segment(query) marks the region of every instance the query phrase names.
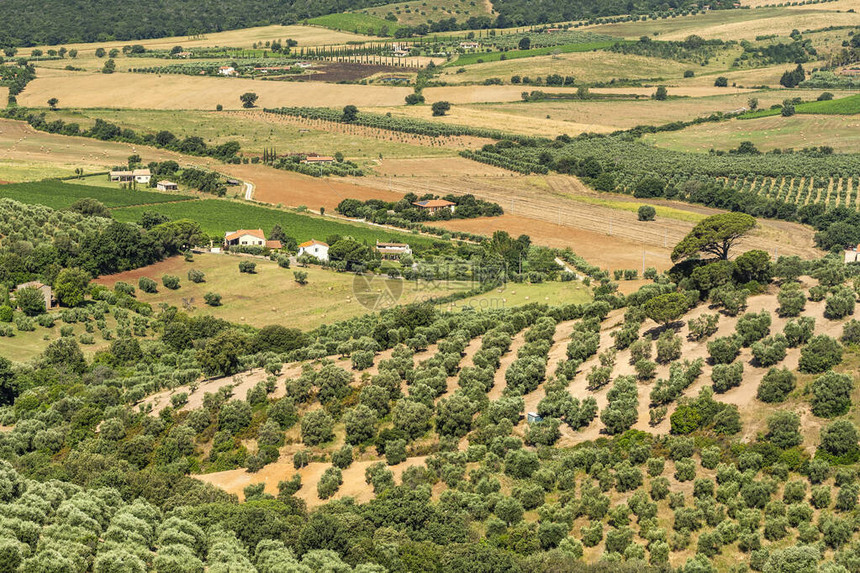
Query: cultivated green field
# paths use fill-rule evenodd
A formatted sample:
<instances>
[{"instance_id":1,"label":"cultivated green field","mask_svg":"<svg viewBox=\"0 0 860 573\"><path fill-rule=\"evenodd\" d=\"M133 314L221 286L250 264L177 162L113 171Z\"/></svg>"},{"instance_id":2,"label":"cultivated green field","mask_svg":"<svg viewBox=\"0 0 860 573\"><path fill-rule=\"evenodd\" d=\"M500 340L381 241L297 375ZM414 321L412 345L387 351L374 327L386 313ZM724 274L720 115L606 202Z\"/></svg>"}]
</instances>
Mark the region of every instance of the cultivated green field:
<instances>
[{"instance_id":1,"label":"cultivated green field","mask_svg":"<svg viewBox=\"0 0 860 573\"><path fill-rule=\"evenodd\" d=\"M351 236L360 241L373 242L378 239L382 241L391 239L409 243L411 245L430 245L433 239L415 235L343 222L329 218L307 215L251 204L215 199L203 199L191 202L173 203L117 208L112 210L113 217L122 222L137 222L145 211L162 213L172 219L191 218L199 223L204 232L211 235L223 236L224 232L239 228L252 229L261 228L268 234L274 225L278 224L284 229L285 233L301 242L311 239L324 240L326 236L337 234Z\"/></svg>"},{"instance_id":2,"label":"cultivated green field","mask_svg":"<svg viewBox=\"0 0 860 573\"><path fill-rule=\"evenodd\" d=\"M38 182L14 184L0 186L0 197L10 198L28 204L40 204L56 209L66 209L76 201L83 198L93 198L110 208L192 200L192 196L155 192L151 191L114 189L94 186L71 184L56 180L48 180Z\"/></svg>"},{"instance_id":3,"label":"cultivated green field","mask_svg":"<svg viewBox=\"0 0 860 573\"><path fill-rule=\"evenodd\" d=\"M860 114L860 94L826 101L814 101L802 103L795 106L796 113L801 114L826 115L851 115ZM771 108L767 109L761 109L757 111L745 114L739 119L756 119L760 118L780 115L783 111L778 108Z\"/></svg>"},{"instance_id":4,"label":"cultivated green field","mask_svg":"<svg viewBox=\"0 0 860 573\"><path fill-rule=\"evenodd\" d=\"M402 2L383 5L359 11L380 18L384 18L388 15L393 15L397 20L397 24L413 26L430 22L453 18L459 22L464 21L471 17L488 16L491 12L487 9L491 6L489 2L470 0L421 0L423 1Z\"/></svg>"},{"instance_id":5,"label":"cultivated green field","mask_svg":"<svg viewBox=\"0 0 860 573\"><path fill-rule=\"evenodd\" d=\"M830 116L796 115L792 117L783 117L777 115L748 121L734 120L719 123L703 124L687 128L679 131L645 135L645 140L653 143L658 146L678 151L708 152L710 149L727 150L735 148L743 141L751 141L760 151L768 151L773 149L800 148L825 145L840 153L855 153L860 151L860 130L856 128L857 119L849 116Z\"/></svg>"}]
</instances>

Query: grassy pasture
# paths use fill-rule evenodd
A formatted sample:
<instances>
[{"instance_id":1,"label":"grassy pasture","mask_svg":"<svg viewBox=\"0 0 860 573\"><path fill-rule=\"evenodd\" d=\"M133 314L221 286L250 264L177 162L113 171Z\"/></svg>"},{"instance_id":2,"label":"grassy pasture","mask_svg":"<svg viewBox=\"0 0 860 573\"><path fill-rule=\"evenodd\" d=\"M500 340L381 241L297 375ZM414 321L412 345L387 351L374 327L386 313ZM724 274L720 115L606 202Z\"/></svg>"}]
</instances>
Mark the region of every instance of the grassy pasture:
<instances>
[{"instance_id":1,"label":"grassy pasture","mask_svg":"<svg viewBox=\"0 0 860 573\"><path fill-rule=\"evenodd\" d=\"M456 151L439 146L415 145L398 141L383 140L358 134L334 133L293 122L279 121L276 117L252 111L234 112L151 110L117 110L96 109L67 112L50 113L49 116L80 123L82 127L94 123L95 119L101 119L141 132L156 132L162 130L169 130L179 137L195 136L203 138L209 144L218 144L232 140L240 142L244 154L261 155L264 148L274 149L279 153L317 153L331 155L340 150L347 159L369 160L376 159L381 153L384 157L398 158L454 155ZM332 128L346 129L338 124Z\"/></svg>"},{"instance_id":2,"label":"grassy pasture","mask_svg":"<svg viewBox=\"0 0 860 573\"><path fill-rule=\"evenodd\" d=\"M223 236L224 232L241 228L252 229L261 228L268 234L275 224L280 224L288 236L292 236L301 242L314 238L324 240L326 236L335 234L352 236L357 240L372 243L378 239L384 241L391 239L412 244L430 245L433 239L422 236L346 222L330 218L307 215L246 203L215 199L203 199L191 202L165 203L143 206L136 206L117 208L112 210L115 219L125 222L137 222L144 211L152 211L165 214L172 219L191 218L198 222L205 233L212 235Z\"/></svg>"},{"instance_id":3,"label":"grassy pasture","mask_svg":"<svg viewBox=\"0 0 860 573\"><path fill-rule=\"evenodd\" d=\"M81 198L94 198L110 208L190 200L191 196L150 191L113 189L104 187L65 183L57 180L44 181L5 185L0 186L0 197L10 198L23 203L44 205L56 209L65 209Z\"/></svg>"},{"instance_id":4,"label":"grassy pasture","mask_svg":"<svg viewBox=\"0 0 860 573\"><path fill-rule=\"evenodd\" d=\"M130 144L113 142L107 142L86 138L65 136L36 131L24 122L9 120L0 120L0 181L31 181L54 177L73 176L76 168L83 168L87 172L102 172L114 165L125 164L129 156L135 153L142 153L145 161L162 161L168 159L181 160L181 156L172 152L150 148L143 150Z\"/></svg>"},{"instance_id":5,"label":"grassy pasture","mask_svg":"<svg viewBox=\"0 0 860 573\"><path fill-rule=\"evenodd\" d=\"M340 13L338 14L331 14L310 19L307 22L313 25L320 26L339 31L346 31L358 34L374 35L382 31L387 35L392 35L397 26L396 23L369 14L359 13Z\"/></svg>"},{"instance_id":6,"label":"grassy pasture","mask_svg":"<svg viewBox=\"0 0 860 573\"><path fill-rule=\"evenodd\" d=\"M860 133L857 118L842 116L827 116L797 115L786 118L777 115L749 121L734 120L715 124L703 124L675 132L668 132L647 135L645 139L658 146L680 151L706 152L711 149L724 150L735 148L743 141L752 141L762 152L777 148L800 148L812 146L827 145L833 147L836 152L853 153L860 152Z\"/></svg>"},{"instance_id":7,"label":"grassy pasture","mask_svg":"<svg viewBox=\"0 0 860 573\"><path fill-rule=\"evenodd\" d=\"M501 61L504 54L506 60L510 60L550 55L558 53L569 53L586 52L600 50L611 46L617 42L611 41L575 44L573 44L538 48L526 50L510 50L506 52L474 53L461 54L456 60L448 64L448 66L462 66Z\"/></svg>"},{"instance_id":8,"label":"grassy pasture","mask_svg":"<svg viewBox=\"0 0 860 573\"><path fill-rule=\"evenodd\" d=\"M58 318L53 327L47 328L37 325L33 331L19 331L15 328L14 337L0 337L0 355L16 362L24 363L40 355L51 342L60 338L60 327L67 325ZM79 344L82 351L89 361L96 352L107 349L111 341L104 340L97 330L94 334L95 343L91 345ZM75 339L86 332L84 323L72 324ZM108 314L105 318L107 329L116 330L116 320ZM53 310L52 314L59 315L60 310Z\"/></svg>"},{"instance_id":9,"label":"grassy pasture","mask_svg":"<svg viewBox=\"0 0 860 573\"><path fill-rule=\"evenodd\" d=\"M382 19L389 14L393 14L397 19L397 24L414 26L420 24L427 23L432 20L448 19L453 18L459 22L464 21L471 17L486 16L490 15L491 3L483 0L474 1L470 0L423 0L419 2L401 2L369 8L359 11Z\"/></svg>"},{"instance_id":10,"label":"grassy pasture","mask_svg":"<svg viewBox=\"0 0 860 573\"><path fill-rule=\"evenodd\" d=\"M855 95L826 101L811 101L796 105L795 110L797 114L844 115L854 115L860 113L860 95ZM740 119L756 119L774 116L781 115L781 109L761 109L754 112L750 112L743 115Z\"/></svg>"},{"instance_id":11,"label":"grassy pasture","mask_svg":"<svg viewBox=\"0 0 860 573\"><path fill-rule=\"evenodd\" d=\"M95 282L112 287L117 281L125 281L136 286L140 277L145 276L159 282L158 293L149 294L138 290L135 297L154 306L165 303L196 313L207 314L233 322L261 327L272 323L287 324L304 330L372 312L360 303L353 290L355 276L349 273L340 273L311 266L300 269L308 272L308 283L302 286L295 282L292 272L298 268L283 269L273 262L263 259L254 259L257 271L253 274L239 274L238 264L244 257L227 255L197 254L192 263L176 257L136 270L99 278ZM591 297L589 290L580 283L549 282L538 284L517 284L440 307L453 310L470 307L476 310L513 306L534 302L557 304L587 302ZM395 292L401 292L398 303L403 304L437 298L472 289L472 284L466 281L403 281L385 279L385 283ZM180 276L181 286L176 290L165 289L161 284L161 278L165 273ZM208 291L222 294L222 306L215 307L206 306L203 297ZM190 269L197 269L205 273L205 283L193 283L186 278Z\"/></svg>"}]
</instances>

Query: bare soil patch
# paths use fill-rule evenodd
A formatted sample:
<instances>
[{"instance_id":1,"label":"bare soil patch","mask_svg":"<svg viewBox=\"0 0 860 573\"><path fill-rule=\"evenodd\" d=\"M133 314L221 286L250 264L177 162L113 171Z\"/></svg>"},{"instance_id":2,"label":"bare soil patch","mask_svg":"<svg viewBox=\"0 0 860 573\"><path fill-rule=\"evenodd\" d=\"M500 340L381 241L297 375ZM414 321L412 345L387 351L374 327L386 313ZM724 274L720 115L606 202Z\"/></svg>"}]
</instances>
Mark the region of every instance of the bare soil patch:
<instances>
[{"instance_id":1,"label":"bare soil patch","mask_svg":"<svg viewBox=\"0 0 860 573\"><path fill-rule=\"evenodd\" d=\"M317 178L292 172L278 170L264 166L247 164L249 165L224 165L223 172L243 180L252 182L255 186L254 199L262 202L294 207L303 205L317 212L321 206L328 212L333 213L335 208L343 199L350 198L365 200L373 198L391 201L396 201L403 197L401 193L385 190L381 184L378 189L359 185L354 182L332 177Z\"/></svg>"},{"instance_id":2,"label":"bare soil patch","mask_svg":"<svg viewBox=\"0 0 860 573\"><path fill-rule=\"evenodd\" d=\"M289 479L297 472L302 478L302 487L295 495L306 502L309 509L325 504L327 500L320 500L317 494L317 485L323 473L332 464L315 462L299 470L295 470L291 460L277 462L266 466L257 473L249 473L244 469L240 469L193 476L202 481L210 483L232 494L239 496L240 500L244 499L243 488L248 485L261 483L265 484L264 492L275 495L279 492L277 486L279 481ZM365 484L364 471L376 461L354 461L351 466L343 471L343 484L338 491L331 499L342 499L346 497L352 497L359 503L370 501L374 496L371 486ZM409 467L423 465L427 457L415 457L390 467L398 484L404 471Z\"/></svg>"}]
</instances>

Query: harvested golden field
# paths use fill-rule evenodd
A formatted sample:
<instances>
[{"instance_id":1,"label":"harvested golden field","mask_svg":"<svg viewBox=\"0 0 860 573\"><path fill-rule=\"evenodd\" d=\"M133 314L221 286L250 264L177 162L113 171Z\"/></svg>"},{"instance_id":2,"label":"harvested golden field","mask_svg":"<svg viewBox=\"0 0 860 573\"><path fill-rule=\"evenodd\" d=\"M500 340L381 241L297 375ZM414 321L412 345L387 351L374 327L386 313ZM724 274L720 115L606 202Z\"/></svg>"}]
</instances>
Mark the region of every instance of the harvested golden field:
<instances>
[{"instance_id":1,"label":"harvested golden field","mask_svg":"<svg viewBox=\"0 0 860 573\"><path fill-rule=\"evenodd\" d=\"M126 163L129 155L136 153L142 154L146 161L158 161L171 159L188 163L187 157L172 152L122 143L104 142L88 138L63 136L37 131L24 122L0 119L0 180L13 181L25 181L61 176L74 175L74 168L83 168L87 171L102 171L115 165ZM197 157L197 161L205 161Z\"/></svg>"},{"instance_id":2,"label":"harvested golden field","mask_svg":"<svg viewBox=\"0 0 860 573\"><path fill-rule=\"evenodd\" d=\"M468 172L472 176L511 177L511 171L476 162L458 156L445 158L424 158L386 159L379 161L377 166L374 170L376 174L381 176L408 177L418 176L441 177L456 177Z\"/></svg>"},{"instance_id":3,"label":"harvested golden field","mask_svg":"<svg viewBox=\"0 0 860 573\"><path fill-rule=\"evenodd\" d=\"M739 40L755 40L756 36L774 34L786 34L793 29L803 30L845 25L860 25L860 14L844 12L838 13L833 10L819 7L827 4L796 7L761 8L753 10L717 10L691 16L654 20L643 22L629 22L589 26L582 28L597 33L634 39L647 35L662 40L681 40L692 34L698 35L706 39ZM856 8L856 0L851 0Z\"/></svg>"},{"instance_id":4,"label":"harvested golden field","mask_svg":"<svg viewBox=\"0 0 860 573\"><path fill-rule=\"evenodd\" d=\"M857 0L835 0L837 1L822 2L813 6L817 10L844 11L852 9L857 10L860 6ZM758 8L771 6L781 3L774 0L740 0L740 4L745 7ZM791 6L786 3L785 7L797 10L807 10L811 7L801 5Z\"/></svg>"},{"instance_id":5,"label":"harvested golden field","mask_svg":"<svg viewBox=\"0 0 860 573\"><path fill-rule=\"evenodd\" d=\"M48 119L58 118L80 124L82 128L91 126L98 118L138 132L149 133L167 130L181 138L195 136L203 138L207 144L217 144L235 140L241 144L241 153L247 156L262 155L264 149L274 149L278 154L299 153L318 153L322 155L333 155L339 151L346 159L367 162L383 157L422 157L451 156L461 149L474 149L490 141L476 138L435 138L406 134L360 126L268 114L260 110L218 112L198 110L122 110L93 109L68 111L48 112Z\"/></svg>"},{"instance_id":6,"label":"harvested golden field","mask_svg":"<svg viewBox=\"0 0 860 573\"><path fill-rule=\"evenodd\" d=\"M788 96L788 92L781 90L751 92L722 88L727 95L695 98L670 99L663 102L649 99L624 101L613 101L609 100L520 102L469 106L468 111L455 105L449 114L465 119L456 123L465 123L470 117L469 125L479 125L480 117L499 118L496 127L502 128L504 118L508 119L508 130L533 134L529 127L533 123L541 126L550 134L566 133L572 136L585 131L604 132L630 128L644 124L658 125L680 120L690 120L717 112L731 112L746 107L750 98L755 97L763 108L782 102ZM808 100L814 99L820 94L821 90L792 90L790 95ZM670 96L676 92L676 88L669 88ZM404 107L403 112L412 111Z\"/></svg>"},{"instance_id":7,"label":"harvested golden field","mask_svg":"<svg viewBox=\"0 0 860 573\"><path fill-rule=\"evenodd\" d=\"M682 77L684 70L690 68L689 64L663 59L634 55L617 54L602 51L569 53L550 56L540 56L470 65L465 67L465 73L457 73L457 67L446 68L439 80L454 83L482 82L489 78L499 78L506 82L514 75L535 77L556 74L575 77L578 82L608 81L615 78L642 79L662 77ZM530 86L520 85L518 91L529 90ZM535 89L549 89L544 87Z\"/></svg>"},{"instance_id":8,"label":"harvested golden field","mask_svg":"<svg viewBox=\"0 0 860 573\"><path fill-rule=\"evenodd\" d=\"M51 97L60 97L63 107L90 108L152 109L190 109L213 110L219 103L226 109L241 109L239 96L247 91L259 94L258 106L263 107L296 106L307 105L341 107L350 104L361 106L400 105L412 90L405 87L386 87L295 82L256 81L247 79L179 76L160 77L156 75L120 73L110 74L68 74L48 78L40 77L30 83L18 99L21 105L40 107Z\"/></svg>"},{"instance_id":9,"label":"harvested golden field","mask_svg":"<svg viewBox=\"0 0 860 573\"><path fill-rule=\"evenodd\" d=\"M734 70L698 76L684 81L687 86L713 87L715 79L721 75L727 78L730 86L734 85L747 87L756 86L766 86L782 90L779 80L784 72L794 68L796 64L782 64L762 68ZM805 68L810 69L823 65L823 62L812 62L804 65Z\"/></svg>"},{"instance_id":10,"label":"harvested golden field","mask_svg":"<svg viewBox=\"0 0 860 573\"><path fill-rule=\"evenodd\" d=\"M658 146L676 150L706 152L711 149L724 150L736 148L741 141L752 141L762 152L778 148L800 148L825 145L833 147L836 152L853 153L860 153L860 120L855 116L826 116L796 115L791 117L774 116L750 120L735 120L714 124L703 124L675 132L668 132L646 136L646 140L652 142Z\"/></svg>"},{"instance_id":11,"label":"harvested golden field","mask_svg":"<svg viewBox=\"0 0 860 573\"><path fill-rule=\"evenodd\" d=\"M444 117L433 118L433 120L444 123L502 130L502 131L542 137L551 137L566 133L571 133L613 131L598 124L569 122L570 123L547 119L544 114L531 114L528 121L524 121L519 112L536 104L511 101L510 103L490 104L454 105ZM419 119L427 119L431 112L426 106L402 106L382 109L378 112ZM570 106L572 102L563 102L561 106ZM464 88L447 88L451 89L466 89ZM436 88L429 88L426 92ZM479 147L474 145L472 149Z\"/></svg>"},{"instance_id":12,"label":"harvested golden field","mask_svg":"<svg viewBox=\"0 0 860 573\"><path fill-rule=\"evenodd\" d=\"M95 58L94 51L100 47L109 50L113 48L121 48L129 43L140 44L149 49L170 49L178 44L185 48L194 48L218 46L250 48L253 44L267 41L291 39L297 41L299 46L308 46L342 44L353 41L377 41L382 39L342 32L314 26L294 25L286 26L272 25L205 34L193 37L181 36L147 40L125 41L112 41L96 43L65 44L66 48L79 50L78 59ZM42 46L38 49L47 50L51 46Z\"/></svg>"}]
</instances>

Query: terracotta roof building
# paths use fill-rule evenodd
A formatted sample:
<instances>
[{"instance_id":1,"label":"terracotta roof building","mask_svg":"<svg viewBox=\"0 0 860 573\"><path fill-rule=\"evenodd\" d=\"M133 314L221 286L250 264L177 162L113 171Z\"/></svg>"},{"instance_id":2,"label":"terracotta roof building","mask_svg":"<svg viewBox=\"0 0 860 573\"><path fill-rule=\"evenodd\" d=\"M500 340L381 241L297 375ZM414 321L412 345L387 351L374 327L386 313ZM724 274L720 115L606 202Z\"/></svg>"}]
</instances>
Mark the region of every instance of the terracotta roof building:
<instances>
[{"instance_id":1,"label":"terracotta roof building","mask_svg":"<svg viewBox=\"0 0 860 573\"><path fill-rule=\"evenodd\" d=\"M416 207L429 211L432 214L444 209L448 209L453 213L457 204L446 200L438 199L433 199L431 200L425 200L413 202Z\"/></svg>"}]
</instances>

